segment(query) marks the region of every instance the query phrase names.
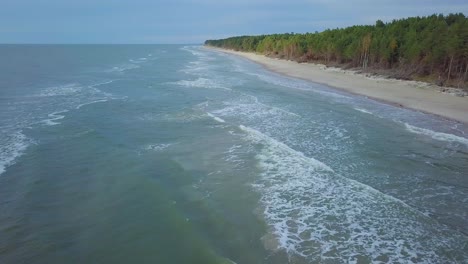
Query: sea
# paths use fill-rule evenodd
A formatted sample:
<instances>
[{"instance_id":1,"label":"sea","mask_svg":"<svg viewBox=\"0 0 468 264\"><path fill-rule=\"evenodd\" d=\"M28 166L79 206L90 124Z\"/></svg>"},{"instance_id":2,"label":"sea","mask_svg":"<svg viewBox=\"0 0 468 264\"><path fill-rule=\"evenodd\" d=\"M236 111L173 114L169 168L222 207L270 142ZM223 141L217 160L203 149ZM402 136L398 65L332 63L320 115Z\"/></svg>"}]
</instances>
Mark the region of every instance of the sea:
<instances>
[{"instance_id":1,"label":"sea","mask_svg":"<svg viewBox=\"0 0 468 264\"><path fill-rule=\"evenodd\" d=\"M198 263L202 264L217 263L468 263L468 126L432 115L386 104L319 84L279 75L245 59L196 45L0 45L0 263Z\"/></svg>"}]
</instances>

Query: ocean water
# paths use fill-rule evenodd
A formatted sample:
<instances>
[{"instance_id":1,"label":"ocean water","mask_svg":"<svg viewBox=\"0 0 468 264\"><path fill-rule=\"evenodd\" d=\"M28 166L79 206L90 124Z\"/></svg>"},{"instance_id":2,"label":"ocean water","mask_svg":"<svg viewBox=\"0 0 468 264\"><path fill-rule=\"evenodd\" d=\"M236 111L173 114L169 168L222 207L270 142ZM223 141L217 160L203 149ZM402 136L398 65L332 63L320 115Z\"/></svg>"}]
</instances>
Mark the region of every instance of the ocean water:
<instances>
[{"instance_id":1,"label":"ocean water","mask_svg":"<svg viewBox=\"0 0 468 264\"><path fill-rule=\"evenodd\" d=\"M197 46L159 45L1 45L0 50L0 247L0 263L319 263L468 263L468 126L422 113L387 105L317 84L278 75L246 60Z\"/></svg>"}]
</instances>

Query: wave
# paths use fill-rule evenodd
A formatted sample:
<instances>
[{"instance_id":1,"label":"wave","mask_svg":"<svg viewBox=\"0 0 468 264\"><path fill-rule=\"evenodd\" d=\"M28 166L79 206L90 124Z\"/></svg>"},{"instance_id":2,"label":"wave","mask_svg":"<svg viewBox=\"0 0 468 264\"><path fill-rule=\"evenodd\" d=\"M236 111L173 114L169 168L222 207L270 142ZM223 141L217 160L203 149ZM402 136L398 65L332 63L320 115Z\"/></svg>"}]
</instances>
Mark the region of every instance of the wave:
<instances>
[{"instance_id":1,"label":"wave","mask_svg":"<svg viewBox=\"0 0 468 264\"><path fill-rule=\"evenodd\" d=\"M273 73L259 73L253 72L248 70L243 67L237 65L233 67L235 67L236 71L244 73L255 77L264 82L278 86L300 90L313 92L316 93L339 100L348 100L352 98L350 97L338 92L336 92L330 89L325 89L318 87L319 84L308 81L300 80L278 75Z\"/></svg>"},{"instance_id":2,"label":"wave","mask_svg":"<svg viewBox=\"0 0 468 264\"><path fill-rule=\"evenodd\" d=\"M248 119L258 119L263 120L266 118L277 118L285 115L290 117L299 118L302 116L300 115L282 108L269 105L260 102L257 97L244 93L240 93L241 97L235 99L231 101L224 101L225 108L213 111L213 113L221 115L230 115L237 116L241 115Z\"/></svg>"},{"instance_id":3,"label":"wave","mask_svg":"<svg viewBox=\"0 0 468 264\"><path fill-rule=\"evenodd\" d=\"M147 57L140 57L142 58L134 59L129 59L128 61L132 63L138 64L143 63L149 60L148 59ZM150 57L152 57L152 55L147 55ZM153 59L155 59L154 57Z\"/></svg>"},{"instance_id":4,"label":"wave","mask_svg":"<svg viewBox=\"0 0 468 264\"><path fill-rule=\"evenodd\" d=\"M301 160L306 161L316 169L333 172L333 171L330 167L319 161L312 158L307 157L301 152L295 150L291 148L285 144L274 139L252 128L240 125L240 129L248 133L255 142L264 142L270 147L291 153Z\"/></svg>"},{"instance_id":5,"label":"wave","mask_svg":"<svg viewBox=\"0 0 468 264\"><path fill-rule=\"evenodd\" d=\"M38 112L36 116L31 118L31 120L25 120L26 127L36 124L41 123L51 126L60 124L61 123L56 121L65 118L63 114L72 109L79 109L84 106L95 103L107 101L111 99L121 99L99 89L96 87L109 84L116 80L108 80L88 85L84 85L77 83L73 83L44 88L36 97L45 97L36 103L40 103L45 111L54 111L48 114ZM55 110L58 108L63 110ZM24 127L17 127L20 129ZM45 117L41 117L42 114Z\"/></svg>"},{"instance_id":6,"label":"wave","mask_svg":"<svg viewBox=\"0 0 468 264\"><path fill-rule=\"evenodd\" d=\"M18 131L13 133L6 133L1 136L1 140L2 144L0 147L0 175L4 173L7 167L13 165L16 158L22 155L27 148L33 141L25 136L25 135Z\"/></svg>"},{"instance_id":7,"label":"wave","mask_svg":"<svg viewBox=\"0 0 468 264\"><path fill-rule=\"evenodd\" d=\"M235 168L245 168L246 161L243 157L243 156L246 152L245 151L247 150L243 149L243 145L234 144L226 151L223 153L225 154L224 161L231 163L234 167ZM232 135L234 135L234 131L227 131Z\"/></svg>"},{"instance_id":8,"label":"wave","mask_svg":"<svg viewBox=\"0 0 468 264\"><path fill-rule=\"evenodd\" d=\"M200 51L195 49L197 47L193 46L185 46L179 49L185 51L192 53L192 55L197 56L201 56L206 55L206 54Z\"/></svg>"},{"instance_id":9,"label":"wave","mask_svg":"<svg viewBox=\"0 0 468 264\"><path fill-rule=\"evenodd\" d=\"M208 64L204 63L200 61L191 61L193 62L189 62L188 65L185 66L185 68L179 71L187 74L203 76L210 76L209 69L213 67L212 66Z\"/></svg>"},{"instance_id":10,"label":"wave","mask_svg":"<svg viewBox=\"0 0 468 264\"><path fill-rule=\"evenodd\" d=\"M82 86L76 83L70 83L68 84L67 84L56 86L46 88L40 92L38 96L41 97L65 96L71 95L80 92L83 88Z\"/></svg>"},{"instance_id":11,"label":"wave","mask_svg":"<svg viewBox=\"0 0 468 264\"><path fill-rule=\"evenodd\" d=\"M165 144L149 144L144 147L144 151L145 150L160 151L165 149L172 145L173 144L167 143Z\"/></svg>"},{"instance_id":12,"label":"wave","mask_svg":"<svg viewBox=\"0 0 468 264\"><path fill-rule=\"evenodd\" d=\"M354 109L360 112L372 115L375 115L373 113L365 109L355 107Z\"/></svg>"},{"instance_id":13,"label":"wave","mask_svg":"<svg viewBox=\"0 0 468 264\"><path fill-rule=\"evenodd\" d=\"M107 81L101 82L94 84L88 86L94 88L96 87L109 84L114 82L116 80L109 80Z\"/></svg>"},{"instance_id":14,"label":"wave","mask_svg":"<svg viewBox=\"0 0 468 264\"><path fill-rule=\"evenodd\" d=\"M211 56L212 53L206 52L201 51L199 46L185 46L179 49L189 52L193 55L197 57L202 60L206 61L210 61L214 60L214 57Z\"/></svg>"},{"instance_id":15,"label":"wave","mask_svg":"<svg viewBox=\"0 0 468 264\"><path fill-rule=\"evenodd\" d=\"M159 115L145 115L142 120L146 119L147 120L163 119L164 120L174 122L179 122L188 123L203 119L206 117L190 110L184 110L184 111Z\"/></svg>"},{"instance_id":16,"label":"wave","mask_svg":"<svg viewBox=\"0 0 468 264\"><path fill-rule=\"evenodd\" d=\"M447 133L437 132L427 129L417 127L404 123L405 127L406 127L407 131L417 134L428 136L436 140L450 142L457 142L468 146L468 138L466 138Z\"/></svg>"},{"instance_id":17,"label":"wave","mask_svg":"<svg viewBox=\"0 0 468 264\"><path fill-rule=\"evenodd\" d=\"M389 262L419 262L430 263L453 262L452 256L441 255L437 252L454 249L464 253L462 242L465 238L458 233L452 231L396 198L386 195L371 187L337 174L327 165L296 150L252 128L240 126L241 131L246 132L246 140L262 146L261 151L256 156L261 173L260 178L253 186L261 193L261 200L265 219L277 241L277 246L290 254L302 256L311 262L357 262L359 258L366 258L370 262L378 262L384 258Z\"/></svg>"},{"instance_id":18,"label":"wave","mask_svg":"<svg viewBox=\"0 0 468 264\"><path fill-rule=\"evenodd\" d=\"M25 96L17 97L14 103L16 107L8 109L8 120L3 120L6 125L0 128L1 132L0 139L0 172L3 173L6 167L14 163L15 159L20 156L33 141L20 132L27 128L34 129L38 126L54 126L60 124L60 121L67 116L64 114L74 109L79 109L84 106L95 103L107 101L113 99L122 99L97 88L100 86L112 83L115 80L106 80L101 82L97 82L93 84L85 85L74 82L43 88L29 96Z\"/></svg>"},{"instance_id":19,"label":"wave","mask_svg":"<svg viewBox=\"0 0 468 264\"><path fill-rule=\"evenodd\" d=\"M195 80L182 80L174 82L170 82L169 84L173 84L181 86L189 87L204 88L213 89L232 90L232 89L225 87L222 85L211 79L203 78L199 78Z\"/></svg>"},{"instance_id":20,"label":"wave","mask_svg":"<svg viewBox=\"0 0 468 264\"><path fill-rule=\"evenodd\" d=\"M212 118L216 121L220 123L225 123L226 121L221 118L217 117L214 115L210 113L207 113L208 116Z\"/></svg>"},{"instance_id":21,"label":"wave","mask_svg":"<svg viewBox=\"0 0 468 264\"><path fill-rule=\"evenodd\" d=\"M115 66L112 68L106 71L107 72L117 72L121 73L126 71L129 70L140 68L140 66L135 64L122 64L124 65Z\"/></svg>"},{"instance_id":22,"label":"wave","mask_svg":"<svg viewBox=\"0 0 468 264\"><path fill-rule=\"evenodd\" d=\"M68 112L70 110L64 110L60 111L54 112L50 114L48 114L49 119L46 119L42 121L44 123L50 126L61 124L59 122L55 122L56 120L60 120L64 118L66 116L62 115L58 115L60 114Z\"/></svg>"},{"instance_id":23,"label":"wave","mask_svg":"<svg viewBox=\"0 0 468 264\"><path fill-rule=\"evenodd\" d=\"M3 120L6 125L0 128L0 174L4 173L8 167L15 163L16 159L22 155L27 149L35 141L25 136L22 132L26 128L33 130L39 126L54 126L60 124L60 121L66 117L65 113L89 104L106 101L110 99L120 99L111 94L100 90L97 87L111 83L115 80L106 80L101 82L92 83L88 85L73 82L49 87L40 88L28 96L17 97L14 103L16 107L8 109L8 120Z\"/></svg>"},{"instance_id":24,"label":"wave","mask_svg":"<svg viewBox=\"0 0 468 264\"><path fill-rule=\"evenodd\" d=\"M109 80L107 81L101 82L94 84L86 86L87 85L82 85L78 83L72 83L48 87L40 91L36 96L41 97L48 97L65 96L69 96L75 94L86 92L88 93L91 92L88 88L92 88L94 93L105 93L95 88L102 85L110 84L116 80Z\"/></svg>"},{"instance_id":25,"label":"wave","mask_svg":"<svg viewBox=\"0 0 468 264\"><path fill-rule=\"evenodd\" d=\"M75 109L79 109L84 106L97 103L103 102L107 102L109 100L107 99L101 99L97 100L85 103L79 104L78 107L77 105Z\"/></svg>"}]
</instances>

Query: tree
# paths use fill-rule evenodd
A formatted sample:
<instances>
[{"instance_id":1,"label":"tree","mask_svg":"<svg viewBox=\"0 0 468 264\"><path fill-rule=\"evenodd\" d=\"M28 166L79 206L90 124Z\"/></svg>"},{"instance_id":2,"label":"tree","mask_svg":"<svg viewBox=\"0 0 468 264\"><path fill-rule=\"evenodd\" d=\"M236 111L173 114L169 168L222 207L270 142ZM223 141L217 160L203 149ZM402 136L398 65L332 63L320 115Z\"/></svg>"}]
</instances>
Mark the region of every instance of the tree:
<instances>
[{"instance_id":1,"label":"tree","mask_svg":"<svg viewBox=\"0 0 468 264\"><path fill-rule=\"evenodd\" d=\"M432 76L440 76L448 82L458 79L458 86L466 85L468 74L468 18L460 13L447 15L437 14L426 17L416 17L394 20L388 23L379 20L372 26L353 26L345 28L329 29L322 32L308 33L303 34L291 33L254 36L242 36L216 40L207 40L204 44L218 47L246 51L255 51L263 54L301 61L315 61L327 63L342 63L365 69L376 67L384 67L390 69L397 69L401 72Z\"/></svg>"}]
</instances>

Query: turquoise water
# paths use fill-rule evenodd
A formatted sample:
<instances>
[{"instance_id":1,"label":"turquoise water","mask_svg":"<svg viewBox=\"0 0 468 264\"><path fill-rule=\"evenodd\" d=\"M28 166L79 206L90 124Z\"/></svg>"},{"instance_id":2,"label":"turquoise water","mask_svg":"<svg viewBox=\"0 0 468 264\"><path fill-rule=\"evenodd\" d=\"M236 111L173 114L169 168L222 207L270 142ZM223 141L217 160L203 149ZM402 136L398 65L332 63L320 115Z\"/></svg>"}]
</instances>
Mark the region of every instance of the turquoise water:
<instances>
[{"instance_id":1,"label":"turquoise water","mask_svg":"<svg viewBox=\"0 0 468 264\"><path fill-rule=\"evenodd\" d=\"M2 45L0 52L0 263L376 263L468 263L468 126L414 111L398 108L345 93L317 84L280 76L248 61L197 46L158 45L112 46L100 45L14 46Z\"/></svg>"}]
</instances>

